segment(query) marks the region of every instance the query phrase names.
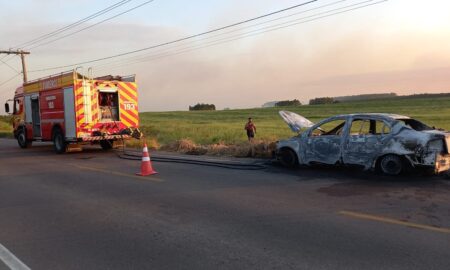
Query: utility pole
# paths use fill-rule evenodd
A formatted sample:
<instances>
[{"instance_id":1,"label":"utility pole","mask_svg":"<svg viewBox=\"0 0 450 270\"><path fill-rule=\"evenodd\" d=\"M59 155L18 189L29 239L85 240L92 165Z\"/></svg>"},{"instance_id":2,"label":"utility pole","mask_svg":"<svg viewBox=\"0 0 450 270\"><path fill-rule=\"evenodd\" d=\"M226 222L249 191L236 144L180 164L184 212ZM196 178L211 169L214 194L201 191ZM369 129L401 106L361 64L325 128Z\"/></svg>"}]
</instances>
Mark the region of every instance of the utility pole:
<instances>
[{"instance_id":1,"label":"utility pole","mask_svg":"<svg viewBox=\"0 0 450 270\"><path fill-rule=\"evenodd\" d=\"M31 54L29 53L31 52L27 52L22 50L12 51L13 50L5 51L1 51L0 49L0 54L6 54L10 55L11 54L20 55L22 64L23 82L26 83L27 81L27 72L25 59L25 55Z\"/></svg>"}]
</instances>

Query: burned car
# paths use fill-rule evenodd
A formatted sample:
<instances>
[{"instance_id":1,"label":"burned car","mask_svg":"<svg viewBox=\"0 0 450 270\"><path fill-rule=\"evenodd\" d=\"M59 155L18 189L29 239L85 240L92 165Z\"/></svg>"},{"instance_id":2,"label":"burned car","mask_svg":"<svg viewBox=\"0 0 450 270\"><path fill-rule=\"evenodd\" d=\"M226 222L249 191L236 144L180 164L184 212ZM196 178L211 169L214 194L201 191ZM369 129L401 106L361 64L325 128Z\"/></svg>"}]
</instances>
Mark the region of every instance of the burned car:
<instances>
[{"instance_id":1,"label":"burned car","mask_svg":"<svg viewBox=\"0 0 450 270\"><path fill-rule=\"evenodd\" d=\"M390 114L372 113L339 115L323 120L316 124L297 114L286 111L280 111L280 115L294 132L299 132L298 136L277 142L276 157L284 166L291 167L299 165L311 165L318 164L359 166L367 170L378 169L385 174L392 175L397 175L411 168L420 168L437 173L448 173L450 166L450 133L434 129L416 120L406 116Z\"/></svg>"}]
</instances>

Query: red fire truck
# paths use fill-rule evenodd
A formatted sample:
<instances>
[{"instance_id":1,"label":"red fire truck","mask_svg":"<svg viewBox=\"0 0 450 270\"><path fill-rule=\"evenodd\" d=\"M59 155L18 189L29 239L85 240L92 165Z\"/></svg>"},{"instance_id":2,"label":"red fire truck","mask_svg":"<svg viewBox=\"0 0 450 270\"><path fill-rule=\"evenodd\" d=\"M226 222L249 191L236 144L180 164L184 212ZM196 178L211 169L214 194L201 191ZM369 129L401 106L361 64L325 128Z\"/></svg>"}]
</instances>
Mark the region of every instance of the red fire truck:
<instances>
[{"instance_id":1,"label":"red fire truck","mask_svg":"<svg viewBox=\"0 0 450 270\"><path fill-rule=\"evenodd\" d=\"M25 148L30 147L33 141L53 141L56 153L62 153L73 148L80 148L84 144L100 144L103 149L111 149L116 141L141 136L138 129L139 121L138 115L137 88L134 76L123 77L119 76L107 76L95 78L88 78L75 71L70 71L31 81L16 89L13 101L9 99L5 105L5 110L8 114L12 106L14 136L17 140L20 147Z\"/></svg>"}]
</instances>

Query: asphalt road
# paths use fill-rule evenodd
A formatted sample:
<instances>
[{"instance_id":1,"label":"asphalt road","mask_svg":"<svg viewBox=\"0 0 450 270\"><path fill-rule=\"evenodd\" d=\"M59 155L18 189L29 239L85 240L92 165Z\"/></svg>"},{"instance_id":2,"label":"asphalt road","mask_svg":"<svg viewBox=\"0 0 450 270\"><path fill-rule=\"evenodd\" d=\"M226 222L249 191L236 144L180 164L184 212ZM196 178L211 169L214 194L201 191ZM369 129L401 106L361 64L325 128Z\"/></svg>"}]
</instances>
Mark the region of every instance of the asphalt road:
<instances>
[{"instance_id":1,"label":"asphalt road","mask_svg":"<svg viewBox=\"0 0 450 270\"><path fill-rule=\"evenodd\" d=\"M258 171L243 171L193 165L152 162L159 175L148 177L138 177L133 174L139 170L140 162L120 159L113 153L92 148L80 153L56 155L48 144L36 144L30 149L20 150L14 140L0 139L0 244L30 269L367 269L448 269L450 264L450 181L437 177L407 176L400 178L390 178L363 172L320 168L289 170L274 166ZM0 258L0 269L8 269Z\"/></svg>"}]
</instances>

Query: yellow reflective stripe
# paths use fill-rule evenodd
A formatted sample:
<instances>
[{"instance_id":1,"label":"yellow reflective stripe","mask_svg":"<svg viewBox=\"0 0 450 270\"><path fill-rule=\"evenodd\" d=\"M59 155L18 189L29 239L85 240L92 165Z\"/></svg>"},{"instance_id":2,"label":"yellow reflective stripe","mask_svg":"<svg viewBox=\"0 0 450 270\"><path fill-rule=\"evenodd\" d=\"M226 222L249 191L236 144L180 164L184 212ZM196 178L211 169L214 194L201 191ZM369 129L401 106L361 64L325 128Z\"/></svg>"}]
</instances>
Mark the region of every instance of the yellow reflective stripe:
<instances>
[{"instance_id":1,"label":"yellow reflective stripe","mask_svg":"<svg viewBox=\"0 0 450 270\"><path fill-rule=\"evenodd\" d=\"M123 90L122 92L121 90L120 95L122 101L127 101L135 103L136 101L137 100L133 98L128 95ZM126 100L123 99L125 96Z\"/></svg>"},{"instance_id":2,"label":"yellow reflective stripe","mask_svg":"<svg viewBox=\"0 0 450 270\"><path fill-rule=\"evenodd\" d=\"M138 120L134 117L130 115L127 111L123 110L120 112L125 115L128 119L134 122L134 124L137 124L138 122Z\"/></svg>"},{"instance_id":3,"label":"yellow reflective stripe","mask_svg":"<svg viewBox=\"0 0 450 270\"><path fill-rule=\"evenodd\" d=\"M126 83L121 83L123 84L119 84L134 96L133 97L132 99L135 101L137 100L137 91L129 87Z\"/></svg>"}]
</instances>

